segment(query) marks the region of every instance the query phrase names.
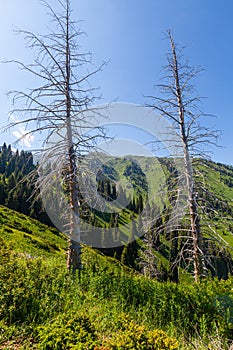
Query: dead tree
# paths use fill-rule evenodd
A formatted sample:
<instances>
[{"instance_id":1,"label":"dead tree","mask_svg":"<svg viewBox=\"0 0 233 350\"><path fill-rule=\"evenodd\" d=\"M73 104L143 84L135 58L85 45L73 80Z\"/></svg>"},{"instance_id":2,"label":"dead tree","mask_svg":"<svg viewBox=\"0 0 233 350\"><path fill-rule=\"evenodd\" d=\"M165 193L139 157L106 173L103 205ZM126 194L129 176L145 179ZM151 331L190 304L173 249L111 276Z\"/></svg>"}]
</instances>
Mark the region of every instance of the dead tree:
<instances>
[{"instance_id":1,"label":"dead tree","mask_svg":"<svg viewBox=\"0 0 233 350\"><path fill-rule=\"evenodd\" d=\"M192 242L189 246L194 273L194 277L196 282L203 276L204 264L202 246L202 236L200 218L197 198L198 196L195 185L195 176L192 163L194 158L199 158L206 157L205 146L216 144L218 133L200 124L200 118L207 115L200 111L199 106L201 99L196 93L191 81L203 70L199 67L192 67L183 59L183 50L178 49L170 30L166 33L170 43L170 50L167 56L167 65L163 67L165 72L162 84L155 85L158 89L158 96L148 96L152 101L146 105L157 111L171 122L172 127L167 137L172 144L177 139L172 137L172 132L179 136L179 142L174 146L182 148L178 153L182 156L184 164L184 175L186 184L187 198L187 206L189 214L189 227L188 232Z\"/></svg>"},{"instance_id":2,"label":"dead tree","mask_svg":"<svg viewBox=\"0 0 233 350\"><path fill-rule=\"evenodd\" d=\"M41 133L46 152L42 157L42 163L39 167L43 175L43 180L37 183L41 191L48 191L52 177L56 176L60 178L64 177L65 168L66 185L68 189L69 205L68 235L69 241L67 264L68 271L74 273L82 267L80 238L79 187L77 174L78 170L77 166L78 160L92 145L92 141L100 135L99 131L90 135L84 132L92 125L92 117L101 112L92 108L93 104L96 99L96 89L92 88L89 79L101 69L103 65L95 70L90 71L91 57L90 53L84 53L80 51L79 39L83 33L78 27L78 23L72 20L72 14L70 0L57 0L62 12L57 14L47 1L42 1L51 19L51 29L47 35L37 35L30 31L18 30L19 34L24 36L28 47L36 55L32 64L28 64L15 60L7 61L16 64L22 69L33 76L38 85L28 91L12 91L14 108L11 112L17 119L10 122L8 128L25 126L26 131L22 138L37 133ZM53 158L55 158L53 172L46 172L43 168ZM55 134L57 138L57 142L52 141ZM22 116L22 120L18 120L19 116Z\"/></svg>"}]
</instances>

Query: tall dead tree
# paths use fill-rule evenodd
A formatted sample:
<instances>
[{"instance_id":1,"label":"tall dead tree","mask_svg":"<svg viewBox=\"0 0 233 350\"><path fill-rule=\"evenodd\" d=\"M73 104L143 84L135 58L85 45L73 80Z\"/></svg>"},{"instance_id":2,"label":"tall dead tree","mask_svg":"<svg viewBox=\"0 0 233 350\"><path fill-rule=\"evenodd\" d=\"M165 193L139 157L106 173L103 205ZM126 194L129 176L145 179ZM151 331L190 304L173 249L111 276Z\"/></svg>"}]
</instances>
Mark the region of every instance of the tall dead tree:
<instances>
[{"instance_id":1,"label":"tall dead tree","mask_svg":"<svg viewBox=\"0 0 233 350\"><path fill-rule=\"evenodd\" d=\"M80 49L79 40L82 33L78 27L78 23L72 20L72 14L70 0L56 0L61 12L59 14L47 1L41 1L51 17L51 31L45 35L38 35L29 31L19 30L19 34L24 35L28 47L35 53L35 58L32 64L12 60L7 62L15 63L22 69L31 74L38 85L28 91L12 91L14 107L11 113L15 118L6 128L25 127L24 138L35 133L42 133L43 145L47 145L39 167L43 177L37 184L42 192L48 191L53 177L64 178L69 205L68 233L69 241L67 264L68 271L74 273L82 267L81 259L79 197L78 169L77 164L83 152L89 150L95 137L99 137L99 132L88 135L85 131L92 126L92 119L95 114L101 112L93 110L92 106L97 97L95 93L96 89L92 88L89 79L96 73L101 70L102 66L93 71L88 71L91 63L91 53L82 53ZM43 167L53 159L53 171L46 173ZM22 120L18 118L22 115Z\"/></svg>"},{"instance_id":2,"label":"tall dead tree","mask_svg":"<svg viewBox=\"0 0 233 350\"><path fill-rule=\"evenodd\" d=\"M195 185L195 177L192 163L194 158L206 157L205 149L204 145L208 145L216 144L217 132L213 131L209 128L201 125L199 121L202 116L208 116L200 111L199 106L201 98L196 95L194 87L191 81L203 70L199 67L192 67L183 59L183 50L179 49L174 41L171 31L166 32L170 43L170 50L167 55L167 65L163 67L165 72L162 84L155 85L159 91L158 96L147 96L153 101L147 105L158 112L172 123L171 134L167 136L170 142L176 142L177 138L172 138L172 132L179 136L179 142L173 146L183 148L177 153L182 155L184 167L187 196L187 206L189 214L189 227L188 232L190 236L188 240L192 242L188 249L191 254L191 259L193 264L194 276L196 283L203 276L204 264L202 246L202 236L198 204L197 200L198 196Z\"/></svg>"}]
</instances>

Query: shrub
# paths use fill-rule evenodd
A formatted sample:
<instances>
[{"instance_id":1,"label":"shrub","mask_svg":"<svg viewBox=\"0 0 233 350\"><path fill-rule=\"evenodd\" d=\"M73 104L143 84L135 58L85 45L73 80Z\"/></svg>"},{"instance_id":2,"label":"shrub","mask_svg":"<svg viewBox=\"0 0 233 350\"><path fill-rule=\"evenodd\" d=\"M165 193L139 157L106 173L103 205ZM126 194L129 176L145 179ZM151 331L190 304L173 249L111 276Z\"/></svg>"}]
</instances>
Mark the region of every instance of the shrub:
<instances>
[{"instance_id":1,"label":"shrub","mask_svg":"<svg viewBox=\"0 0 233 350\"><path fill-rule=\"evenodd\" d=\"M96 342L96 337L94 328L92 326L88 317L84 315L72 314L65 315L61 314L51 322L43 326L38 327L38 349L43 350L64 350L68 349L77 350L91 350L95 348Z\"/></svg>"},{"instance_id":2,"label":"shrub","mask_svg":"<svg viewBox=\"0 0 233 350\"><path fill-rule=\"evenodd\" d=\"M152 331L147 330L144 325L139 325L135 323L126 316L121 317L120 321L122 325L121 330L113 335L112 338L106 341L107 349L118 350L174 350L178 349L178 343L175 339L168 336L164 331L156 329Z\"/></svg>"}]
</instances>

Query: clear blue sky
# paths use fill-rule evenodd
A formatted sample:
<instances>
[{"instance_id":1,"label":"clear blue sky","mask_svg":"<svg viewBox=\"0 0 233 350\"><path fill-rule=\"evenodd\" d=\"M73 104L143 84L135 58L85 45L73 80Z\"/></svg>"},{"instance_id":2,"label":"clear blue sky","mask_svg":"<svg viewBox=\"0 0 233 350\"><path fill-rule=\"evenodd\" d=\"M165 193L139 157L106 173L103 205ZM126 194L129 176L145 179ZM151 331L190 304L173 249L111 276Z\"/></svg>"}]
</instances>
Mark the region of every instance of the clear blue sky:
<instances>
[{"instance_id":1,"label":"clear blue sky","mask_svg":"<svg viewBox=\"0 0 233 350\"><path fill-rule=\"evenodd\" d=\"M115 100L142 104L146 101L143 96L153 94L153 85L157 83L162 75L161 68L165 61L165 55L168 48L168 43L164 38L163 32L170 28L174 33L176 41L182 46L186 46L185 54L192 65L202 65L205 69L196 82L196 86L200 95L208 97L201 106L203 111L219 116L211 122L216 128L222 130L223 134L221 141L223 149L213 149L213 160L233 165L233 118L232 114L233 94L233 0L227 0L116 0L73 0L74 18L82 21L82 28L88 35L83 43L84 47L93 53L93 61L96 66L106 60L110 60L108 66L96 78L96 83L100 86L104 101ZM42 33L46 31L48 21L45 10L38 0L10 0L0 2L0 59L18 59L30 62L31 54L25 50L24 42L11 31L16 27ZM9 90L30 88L31 81L24 78L23 72L18 72L14 67L0 64L0 71L1 82L0 87L0 125L7 123L7 114L11 107L10 100L3 94ZM15 139L8 135L1 135L2 141L11 142ZM56 7L57 0L48 1Z\"/></svg>"}]
</instances>

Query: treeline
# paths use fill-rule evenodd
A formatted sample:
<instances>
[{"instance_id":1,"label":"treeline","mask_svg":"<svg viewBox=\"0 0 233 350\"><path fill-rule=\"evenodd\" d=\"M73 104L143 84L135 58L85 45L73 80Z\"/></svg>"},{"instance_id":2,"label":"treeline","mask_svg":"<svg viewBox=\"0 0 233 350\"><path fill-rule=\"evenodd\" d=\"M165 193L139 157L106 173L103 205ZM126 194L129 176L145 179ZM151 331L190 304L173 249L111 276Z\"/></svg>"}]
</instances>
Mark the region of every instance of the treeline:
<instances>
[{"instance_id":1,"label":"treeline","mask_svg":"<svg viewBox=\"0 0 233 350\"><path fill-rule=\"evenodd\" d=\"M35 170L35 166L33 163L33 156L31 152L21 151L12 151L11 145L7 146L5 142L1 148L0 146L0 204L37 219L46 224L51 225L52 224L47 215L43 210L41 200L37 197L37 193L34 193L34 186L32 181L26 176L34 170Z\"/></svg>"}]
</instances>

